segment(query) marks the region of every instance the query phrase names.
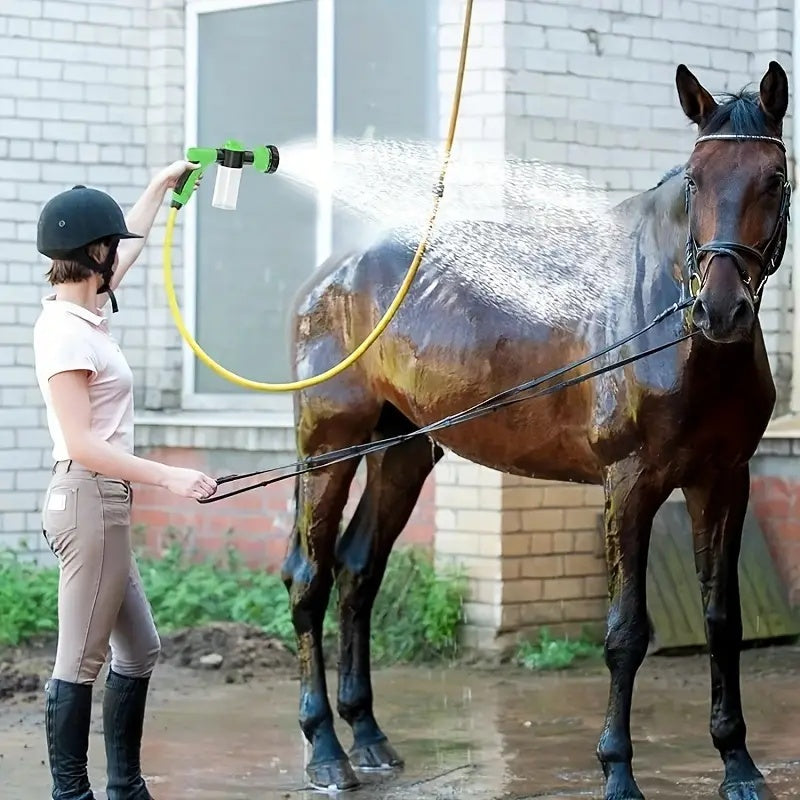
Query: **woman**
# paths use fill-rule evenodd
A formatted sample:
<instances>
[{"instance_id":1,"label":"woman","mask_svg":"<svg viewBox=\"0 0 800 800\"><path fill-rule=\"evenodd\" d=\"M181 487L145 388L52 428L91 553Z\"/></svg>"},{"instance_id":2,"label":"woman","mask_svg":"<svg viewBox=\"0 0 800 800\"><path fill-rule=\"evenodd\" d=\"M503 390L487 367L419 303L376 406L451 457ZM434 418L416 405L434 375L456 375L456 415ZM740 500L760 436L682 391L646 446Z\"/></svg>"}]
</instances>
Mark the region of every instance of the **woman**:
<instances>
[{"instance_id":1,"label":"woman","mask_svg":"<svg viewBox=\"0 0 800 800\"><path fill-rule=\"evenodd\" d=\"M160 653L160 642L132 552L130 535L132 483L158 485L182 497L201 499L216 492L216 481L199 471L169 466L133 455L133 402L131 369L111 334L103 310L110 299L114 312L117 308L113 292L140 254L165 194L193 164L180 160L158 172L126 218L110 195L79 185L54 197L44 206L38 223L37 250L53 261L47 276L56 291L44 299L34 330L35 365L53 444L53 475L46 492L42 514L43 534L59 561L58 642L53 673L45 688L46 739L55 800L93 800L86 767L93 685L111 648L111 659L103 700L103 724L107 765L108 800L152 800L140 770L140 747L149 679Z\"/></svg>"}]
</instances>

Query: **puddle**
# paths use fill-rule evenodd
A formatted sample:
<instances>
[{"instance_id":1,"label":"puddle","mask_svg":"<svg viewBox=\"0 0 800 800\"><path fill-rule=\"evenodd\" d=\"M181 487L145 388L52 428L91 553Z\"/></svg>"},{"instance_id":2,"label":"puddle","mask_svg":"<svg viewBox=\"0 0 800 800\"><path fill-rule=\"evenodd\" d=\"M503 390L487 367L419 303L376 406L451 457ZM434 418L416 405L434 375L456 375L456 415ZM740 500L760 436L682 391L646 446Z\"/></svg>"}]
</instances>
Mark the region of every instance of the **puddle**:
<instances>
[{"instance_id":1,"label":"puddle","mask_svg":"<svg viewBox=\"0 0 800 800\"><path fill-rule=\"evenodd\" d=\"M380 722L405 760L406 768L393 775L361 774L365 786L339 797L376 800L422 800L560 798L602 798L602 775L594 755L608 694L604 668L582 675L537 675L501 668L440 670L392 669L375 672L375 688ZM266 673L246 683L227 684L221 676L162 664L154 681L142 757L155 797L176 800L318 800L326 795L305 789L304 763L310 755L297 725L297 682L290 677ZM722 766L708 734L708 676L704 657L648 660L640 673L633 711L634 770L646 798L681 800L716 797ZM797 690L798 648L784 648L791 669L748 672L749 653L743 656L743 696L751 753L779 797L800 797L800 694ZM32 700L0 703L0 770L4 797L49 797L49 780L39 697ZM97 704L90 747L91 775L98 799L102 797L104 761ZM339 720L336 725L346 749L351 742L347 726Z\"/></svg>"}]
</instances>

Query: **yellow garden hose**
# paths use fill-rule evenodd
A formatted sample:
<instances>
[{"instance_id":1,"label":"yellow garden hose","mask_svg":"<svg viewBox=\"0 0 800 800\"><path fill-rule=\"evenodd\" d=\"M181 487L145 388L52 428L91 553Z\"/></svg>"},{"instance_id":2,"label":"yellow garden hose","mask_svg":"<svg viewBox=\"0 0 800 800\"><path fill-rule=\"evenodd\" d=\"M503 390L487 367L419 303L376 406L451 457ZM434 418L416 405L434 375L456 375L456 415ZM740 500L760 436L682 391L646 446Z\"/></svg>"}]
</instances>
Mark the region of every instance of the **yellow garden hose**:
<instances>
[{"instance_id":1,"label":"yellow garden hose","mask_svg":"<svg viewBox=\"0 0 800 800\"><path fill-rule=\"evenodd\" d=\"M233 383L246 388L269 392L286 392L300 390L323 382L337 375L356 362L377 339L392 319L405 298L421 262L440 205L446 172L449 164L460 104L470 29L473 0L467 0L463 30L459 65L448 133L445 144L445 152L432 210L425 234L416 251L414 258L396 295L386 312L367 338L346 358L323 373L306 379L283 383L270 383L251 380L238 375L223 367L211 358L198 344L184 324L175 294L172 276L171 253L174 227L178 209L171 207L167 220L163 251L163 273L169 306L176 326L184 339L199 359L215 373Z\"/></svg>"}]
</instances>

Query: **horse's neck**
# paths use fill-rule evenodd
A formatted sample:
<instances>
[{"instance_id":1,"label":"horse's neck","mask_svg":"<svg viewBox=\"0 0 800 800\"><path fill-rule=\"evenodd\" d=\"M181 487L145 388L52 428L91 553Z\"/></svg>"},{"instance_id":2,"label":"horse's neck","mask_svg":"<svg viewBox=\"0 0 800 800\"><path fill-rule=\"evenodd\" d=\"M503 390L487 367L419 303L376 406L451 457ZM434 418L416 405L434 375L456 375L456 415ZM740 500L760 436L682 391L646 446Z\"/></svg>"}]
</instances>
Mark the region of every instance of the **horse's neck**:
<instances>
[{"instance_id":1,"label":"horse's neck","mask_svg":"<svg viewBox=\"0 0 800 800\"><path fill-rule=\"evenodd\" d=\"M637 272L635 286L635 302L631 304L632 314L625 327L635 330L650 322L658 314L686 296L689 291L686 258L688 227L682 170L678 170L657 187L626 200L616 207L631 234L633 267ZM668 385L678 380L691 382L696 378L706 379L709 371L730 370L740 372L749 357L747 344L740 347L726 346L722 350L717 346L709 346L701 340L692 342L685 365L678 366L670 349L653 356L643 362L638 362L635 371L650 375L650 382L657 384L661 379ZM652 346L683 333L682 313L678 312L641 339L639 347ZM657 372L663 373L656 379Z\"/></svg>"},{"instance_id":2,"label":"horse's neck","mask_svg":"<svg viewBox=\"0 0 800 800\"><path fill-rule=\"evenodd\" d=\"M681 283L685 286L688 279L685 270L685 254L688 221L685 206L682 170L677 170L674 174L652 189L634 196L618 205L617 209L629 230L632 238L632 255L636 272L636 292L646 314L656 313L677 300L681 293Z\"/></svg>"}]
</instances>

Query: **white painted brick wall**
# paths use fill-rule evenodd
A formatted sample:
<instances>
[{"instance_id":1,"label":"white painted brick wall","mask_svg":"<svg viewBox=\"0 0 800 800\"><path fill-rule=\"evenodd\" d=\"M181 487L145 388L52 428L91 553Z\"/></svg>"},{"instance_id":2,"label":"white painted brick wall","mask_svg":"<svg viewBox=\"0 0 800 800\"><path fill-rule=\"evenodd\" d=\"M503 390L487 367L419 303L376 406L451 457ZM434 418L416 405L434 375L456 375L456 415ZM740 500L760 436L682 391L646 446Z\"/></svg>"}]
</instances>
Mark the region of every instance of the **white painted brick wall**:
<instances>
[{"instance_id":1,"label":"white painted brick wall","mask_svg":"<svg viewBox=\"0 0 800 800\"><path fill-rule=\"evenodd\" d=\"M49 477L50 443L34 373L31 340L32 326L47 288L43 275L47 264L35 250L36 222L40 208L49 196L79 182L110 191L125 208L134 202L155 167L165 162L166 152L149 152L152 135L148 127L148 83L161 79L162 73L150 71L150 39L161 0L105 0L101 3L73 0L13 0L0 5L0 250L4 254L0 266L0 546L26 544L34 551L43 551L39 513L42 491ZM139 381L136 403L143 406L147 345L144 334L152 335L146 309L148 267L158 264L150 251L129 275L119 298L123 310L112 322Z\"/></svg>"},{"instance_id":2,"label":"white painted brick wall","mask_svg":"<svg viewBox=\"0 0 800 800\"><path fill-rule=\"evenodd\" d=\"M38 509L50 459L43 412L35 382L28 334L46 287L43 282L44 263L35 252L35 220L45 198L77 181L95 184L115 194L125 207L135 200L153 169L179 156L183 145L183 0L11 0L0 4L0 303L0 545L23 541L40 548ZM676 62L686 61L712 89L734 89L758 79L773 56L791 70L792 3L783 0L482 0L474 5L470 52L455 153L477 159L503 154L541 158L571 166L608 187L620 198L648 187L688 152L693 133L680 109L673 85ZM167 209L163 209L144 254L119 296L124 310L114 323L137 377L137 407L155 410L179 407L181 345L164 302L160 251ZM790 380L791 314L789 251L782 269L771 282L764 301L766 335L782 392ZM455 78L464 9L463 0L442 0L440 8L440 57L441 135L446 131ZM446 197L470 192L470 181L459 179L455 168ZM490 205L503 194L499 184L486 191L480 169L474 176ZM476 467L470 479L477 488L491 486L496 477ZM174 249L176 287L180 295L182 280L180 247ZM459 461L448 458L440 479L444 488Z\"/></svg>"}]
</instances>

